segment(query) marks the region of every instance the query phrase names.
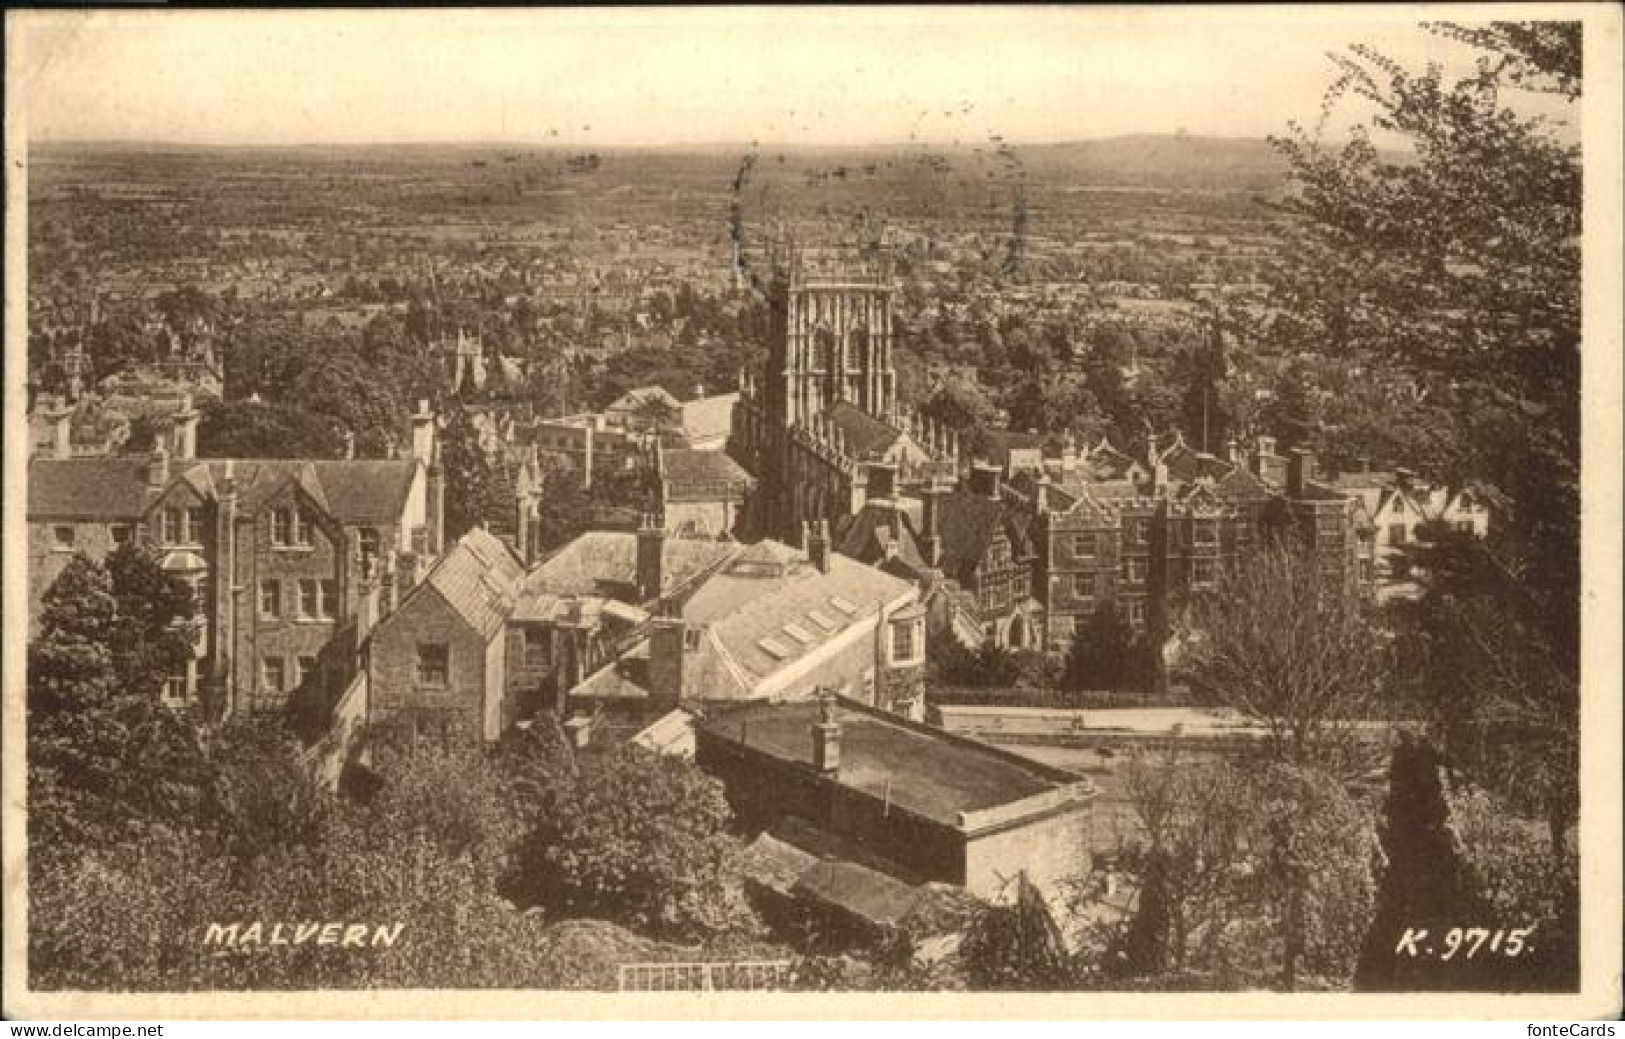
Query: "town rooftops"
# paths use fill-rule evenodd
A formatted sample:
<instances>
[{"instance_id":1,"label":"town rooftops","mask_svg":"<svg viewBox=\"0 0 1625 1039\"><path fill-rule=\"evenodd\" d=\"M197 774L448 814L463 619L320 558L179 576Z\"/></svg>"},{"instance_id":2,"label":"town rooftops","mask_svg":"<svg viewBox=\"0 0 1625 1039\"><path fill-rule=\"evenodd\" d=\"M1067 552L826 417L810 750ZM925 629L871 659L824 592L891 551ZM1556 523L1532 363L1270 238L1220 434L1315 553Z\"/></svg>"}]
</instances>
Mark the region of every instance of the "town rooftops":
<instances>
[{"instance_id":1,"label":"town rooftops","mask_svg":"<svg viewBox=\"0 0 1625 1039\"><path fill-rule=\"evenodd\" d=\"M721 451L694 449L671 449L662 451L662 474L668 486L668 499L674 501L714 499L718 494L740 494L753 483L751 476L732 457Z\"/></svg>"},{"instance_id":2,"label":"town rooftops","mask_svg":"<svg viewBox=\"0 0 1625 1039\"><path fill-rule=\"evenodd\" d=\"M594 531L583 534L534 567L525 578L520 593L520 599L572 595L603 595L636 584L636 534L610 531ZM667 537L664 542L662 561L662 590L668 592L683 585L737 553L741 547L732 543Z\"/></svg>"},{"instance_id":3,"label":"town rooftops","mask_svg":"<svg viewBox=\"0 0 1625 1039\"><path fill-rule=\"evenodd\" d=\"M974 831L1073 807L1093 796L1087 780L973 740L957 737L841 697L836 710L840 744L840 765L833 781L900 809L961 830ZM698 723L700 734L762 754L785 764L813 770L813 726L821 720L822 704L812 699L777 703L753 703L713 713Z\"/></svg>"},{"instance_id":4,"label":"town rooftops","mask_svg":"<svg viewBox=\"0 0 1625 1039\"><path fill-rule=\"evenodd\" d=\"M513 609L515 584L523 569L521 563L505 543L485 530L476 527L463 536L443 557L427 576L426 583L437 591L465 622L487 640L500 628Z\"/></svg>"}]
</instances>

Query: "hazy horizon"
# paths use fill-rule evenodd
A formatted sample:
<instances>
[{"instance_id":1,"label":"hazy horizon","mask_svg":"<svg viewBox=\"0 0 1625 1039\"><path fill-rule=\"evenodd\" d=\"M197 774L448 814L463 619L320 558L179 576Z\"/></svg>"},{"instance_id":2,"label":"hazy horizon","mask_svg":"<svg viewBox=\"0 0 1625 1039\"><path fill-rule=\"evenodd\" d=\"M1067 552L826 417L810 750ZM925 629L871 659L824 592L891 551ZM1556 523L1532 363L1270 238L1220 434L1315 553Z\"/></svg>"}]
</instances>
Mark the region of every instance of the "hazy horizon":
<instances>
[{"instance_id":1,"label":"hazy horizon","mask_svg":"<svg viewBox=\"0 0 1625 1039\"><path fill-rule=\"evenodd\" d=\"M176 11L28 11L8 15L8 44L30 142L272 148L371 145L555 146L565 148L835 147L975 145L996 136L1012 145L1064 144L1130 136L1175 134L1256 140L1320 119L1320 99L1337 72L1325 55L1367 42L1411 68L1433 61L1464 68L1471 51L1425 31L1405 9L937 8ZM1328 127L1337 136L1364 114L1349 102Z\"/></svg>"}]
</instances>

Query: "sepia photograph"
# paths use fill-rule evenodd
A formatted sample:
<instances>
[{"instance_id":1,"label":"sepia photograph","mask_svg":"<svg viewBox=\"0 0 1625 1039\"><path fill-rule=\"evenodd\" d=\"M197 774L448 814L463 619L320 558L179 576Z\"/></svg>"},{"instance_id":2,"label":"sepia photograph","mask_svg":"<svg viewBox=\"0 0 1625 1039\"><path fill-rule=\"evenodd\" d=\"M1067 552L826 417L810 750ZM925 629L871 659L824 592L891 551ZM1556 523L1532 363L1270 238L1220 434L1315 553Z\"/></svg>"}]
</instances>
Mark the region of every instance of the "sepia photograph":
<instances>
[{"instance_id":1,"label":"sepia photograph","mask_svg":"<svg viewBox=\"0 0 1625 1039\"><path fill-rule=\"evenodd\" d=\"M1620 11L1610 6L726 8L7 11L5 426L5 1013L8 1019L861 1016L1614 1018L1620 1011Z\"/></svg>"}]
</instances>

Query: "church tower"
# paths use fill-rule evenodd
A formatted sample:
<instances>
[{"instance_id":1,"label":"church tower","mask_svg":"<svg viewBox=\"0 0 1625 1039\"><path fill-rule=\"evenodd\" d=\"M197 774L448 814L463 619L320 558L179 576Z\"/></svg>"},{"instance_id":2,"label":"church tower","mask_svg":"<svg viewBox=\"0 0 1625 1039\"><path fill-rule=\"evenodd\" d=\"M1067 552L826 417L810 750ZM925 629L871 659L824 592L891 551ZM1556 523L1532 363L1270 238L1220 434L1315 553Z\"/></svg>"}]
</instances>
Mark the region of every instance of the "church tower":
<instances>
[{"instance_id":1,"label":"church tower","mask_svg":"<svg viewBox=\"0 0 1625 1039\"><path fill-rule=\"evenodd\" d=\"M845 401L878 418L892 414L895 400L895 375L892 365L892 297L889 259L883 252L848 246L799 249L793 245L784 248L774 265L770 353L761 388L768 413L788 428L807 426L838 402Z\"/></svg>"}]
</instances>

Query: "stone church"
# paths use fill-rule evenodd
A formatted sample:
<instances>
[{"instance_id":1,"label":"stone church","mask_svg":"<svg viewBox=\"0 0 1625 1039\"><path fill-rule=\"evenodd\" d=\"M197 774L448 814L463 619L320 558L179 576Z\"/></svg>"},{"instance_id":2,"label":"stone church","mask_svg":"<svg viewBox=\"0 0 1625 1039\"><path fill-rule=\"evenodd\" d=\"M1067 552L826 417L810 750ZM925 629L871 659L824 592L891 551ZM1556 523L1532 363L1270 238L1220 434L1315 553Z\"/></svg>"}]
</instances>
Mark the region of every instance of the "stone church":
<instances>
[{"instance_id":1,"label":"stone church","mask_svg":"<svg viewBox=\"0 0 1625 1039\"><path fill-rule=\"evenodd\" d=\"M739 401L734 408L729 451L758 481L745 526L750 533L799 544L806 524L824 520L837 530L864 505L866 463L883 460L896 466L903 483L922 482L937 474L951 479L957 471L959 448L955 434L903 409L898 402L893 361L893 286L888 255L879 247L843 246L803 247L789 244L776 247L770 260L771 329L767 361L762 371L741 373Z\"/></svg>"}]
</instances>

